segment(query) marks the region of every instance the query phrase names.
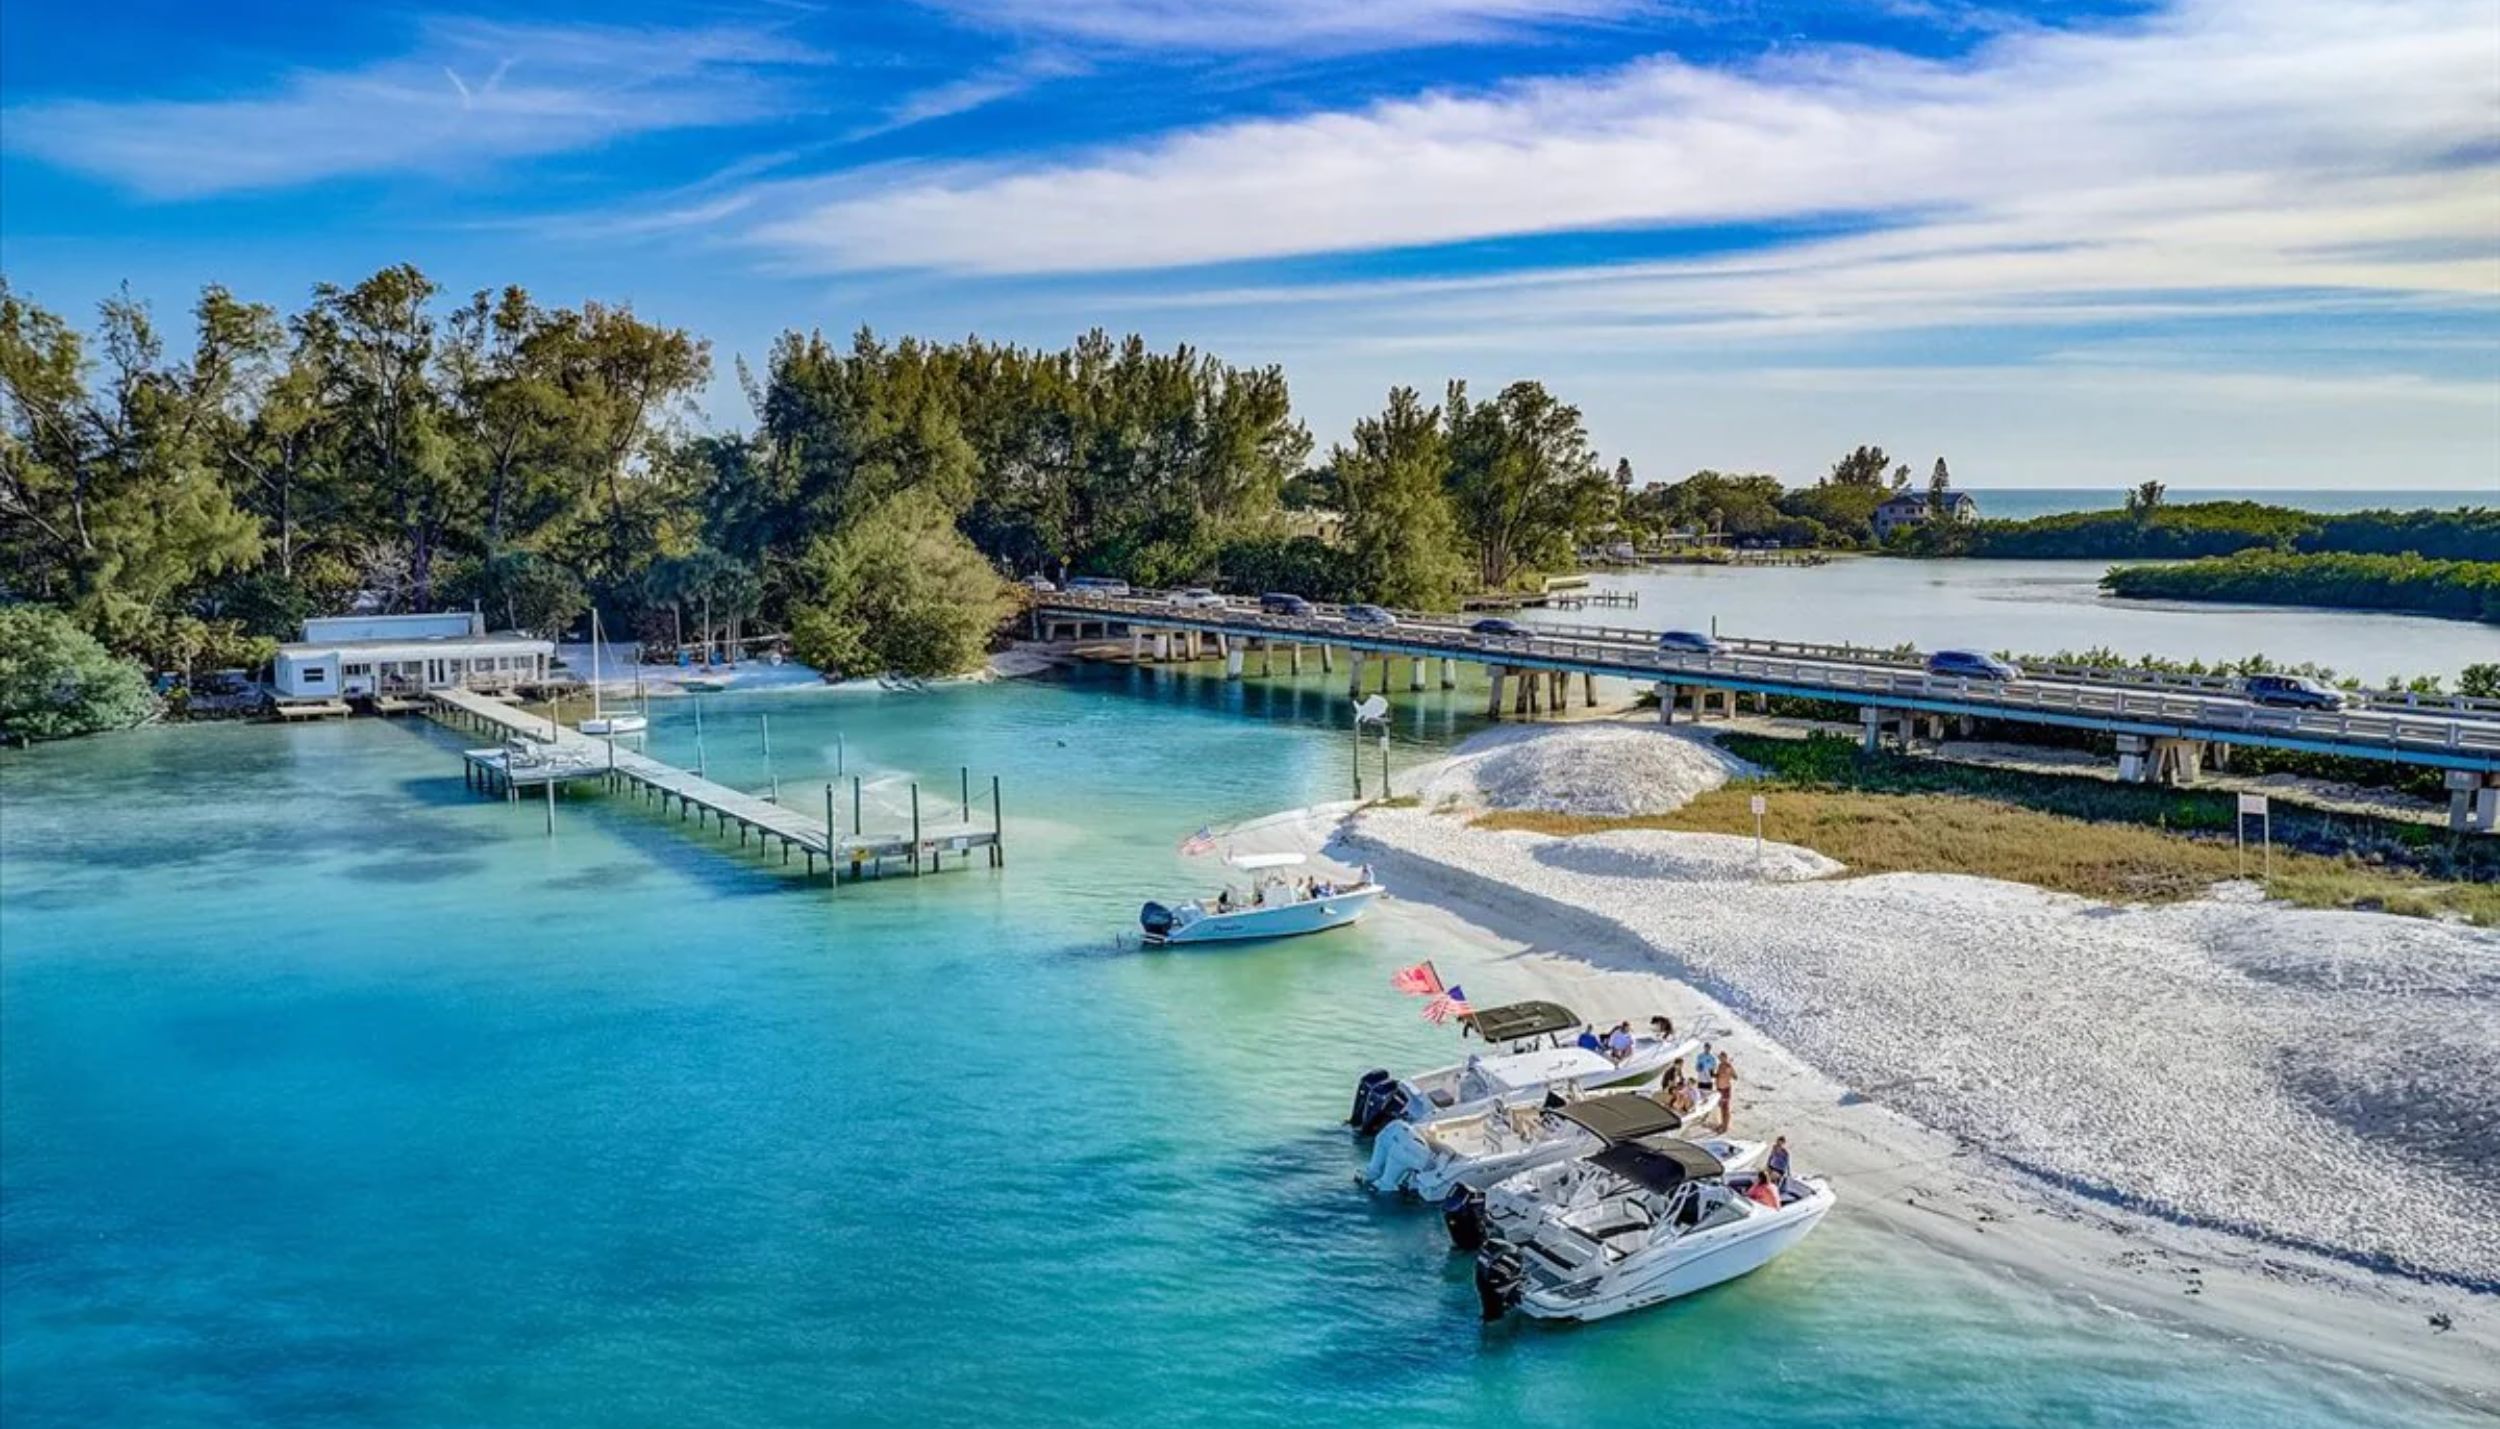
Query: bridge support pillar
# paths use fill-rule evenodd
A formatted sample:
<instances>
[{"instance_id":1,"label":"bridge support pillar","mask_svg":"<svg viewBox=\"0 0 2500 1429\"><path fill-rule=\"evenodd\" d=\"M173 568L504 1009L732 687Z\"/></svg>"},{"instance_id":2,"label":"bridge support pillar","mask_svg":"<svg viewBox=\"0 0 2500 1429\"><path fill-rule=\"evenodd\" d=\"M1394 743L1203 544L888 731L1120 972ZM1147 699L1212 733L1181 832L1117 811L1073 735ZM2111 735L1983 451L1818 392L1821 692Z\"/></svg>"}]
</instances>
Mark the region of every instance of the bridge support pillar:
<instances>
[{"instance_id":1,"label":"bridge support pillar","mask_svg":"<svg viewBox=\"0 0 2500 1429\"><path fill-rule=\"evenodd\" d=\"M2159 783L2184 786L2196 784L2201 776L2206 744L2201 740L2154 739L2152 752L2153 776Z\"/></svg>"},{"instance_id":2,"label":"bridge support pillar","mask_svg":"<svg viewBox=\"0 0 2500 1429\"><path fill-rule=\"evenodd\" d=\"M1172 637L1170 632L1157 632L1154 638L1154 657L1157 663L1168 662L1172 657Z\"/></svg>"},{"instance_id":3,"label":"bridge support pillar","mask_svg":"<svg viewBox=\"0 0 2500 1429\"><path fill-rule=\"evenodd\" d=\"M1303 653L1303 648L1298 642L1288 645L1288 663L1289 673L1294 676L1302 675Z\"/></svg>"},{"instance_id":4,"label":"bridge support pillar","mask_svg":"<svg viewBox=\"0 0 2500 1429\"><path fill-rule=\"evenodd\" d=\"M1350 649L1349 654L1349 666L1350 676L1348 686L1349 697L1359 699L1362 692L1361 686L1366 653L1358 649Z\"/></svg>"},{"instance_id":5,"label":"bridge support pillar","mask_svg":"<svg viewBox=\"0 0 2500 1429\"><path fill-rule=\"evenodd\" d=\"M1596 677L1593 673L1583 672L1583 690L1584 704L1590 708L1595 708L1597 701L1597 694L1595 684Z\"/></svg>"},{"instance_id":6,"label":"bridge support pillar","mask_svg":"<svg viewBox=\"0 0 2500 1429\"><path fill-rule=\"evenodd\" d=\"M1523 668L1517 671L1516 689L1513 701L1514 713L1521 716L1531 716L1537 711L1537 688L1539 677L1538 671Z\"/></svg>"},{"instance_id":7,"label":"bridge support pillar","mask_svg":"<svg viewBox=\"0 0 2500 1429\"><path fill-rule=\"evenodd\" d=\"M1389 691L1394 657L1385 653L1380 658L1379 692L1385 697Z\"/></svg>"},{"instance_id":8,"label":"bridge support pillar","mask_svg":"<svg viewBox=\"0 0 2500 1429\"><path fill-rule=\"evenodd\" d=\"M1445 656L1440 658L1439 687L1445 690L1454 689L1457 684L1457 663L1454 658Z\"/></svg>"},{"instance_id":9,"label":"bridge support pillar","mask_svg":"<svg viewBox=\"0 0 2500 1429\"><path fill-rule=\"evenodd\" d=\"M1217 632L1213 637L1217 654L1229 659L1234 654L1231 638L1223 632Z\"/></svg>"},{"instance_id":10,"label":"bridge support pillar","mask_svg":"<svg viewBox=\"0 0 2500 1429\"><path fill-rule=\"evenodd\" d=\"M1133 626L1130 631L1130 663L1134 665L1142 663L1143 653L1143 633Z\"/></svg>"},{"instance_id":11,"label":"bridge support pillar","mask_svg":"<svg viewBox=\"0 0 2500 1429\"><path fill-rule=\"evenodd\" d=\"M1422 691L1426 689L1426 658L1418 656L1411 661L1409 689L1413 691Z\"/></svg>"},{"instance_id":12,"label":"bridge support pillar","mask_svg":"<svg viewBox=\"0 0 2500 1429\"><path fill-rule=\"evenodd\" d=\"M1327 673L1333 671L1334 665L1331 647L1323 642L1319 647L1322 673Z\"/></svg>"},{"instance_id":13,"label":"bridge support pillar","mask_svg":"<svg viewBox=\"0 0 2500 1429\"><path fill-rule=\"evenodd\" d=\"M1506 681L1510 673L1508 667L1497 665L1487 665L1490 687L1490 694L1487 713L1488 720L1499 721L1502 717L1503 711L1502 707Z\"/></svg>"},{"instance_id":14,"label":"bridge support pillar","mask_svg":"<svg viewBox=\"0 0 2500 1429\"><path fill-rule=\"evenodd\" d=\"M2446 773L2444 783L2450 797L2449 827L2456 832L2480 831L2487 833L2500 832L2500 775L2467 770L2453 770Z\"/></svg>"},{"instance_id":15,"label":"bridge support pillar","mask_svg":"<svg viewBox=\"0 0 2500 1429\"><path fill-rule=\"evenodd\" d=\"M1658 700L1659 721L1663 725L1673 725L1675 709L1680 693L1678 687L1671 683L1659 682L1655 687Z\"/></svg>"},{"instance_id":16,"label":"bridge support pillar","mask_svg":"<svg viewBox=\"0 0 2500 1429\"><path fill-rule=\"evenodd\" d=\"M2148 782L2151 740L2144 736L2122 734L2116 737L2120 781L2130 783Z\"/></svg>"},{"instance_id":17,"label":"bridge support pillar","mask_svg":"<svg viewBox=\"0 0 2500 1429\"><path fill-rule=\"evenodd\" d=\"M1226 653L1226 680L1238 680L1243 677L1244 652L1237 647Z\"/></svg>"},{"instance_id":18,"label":"bridge support pillar","mask_svg":"<svg viewBox=\"0 0 2500 1429\"><path fill-rule=\"evenodd\" d=\"M1859 714L1862 732L1862 750L1871 755L1880 749L1881 731L1886 712L1882 707L1869 706L1860 708Z\"/></svg>"}]
</instances>

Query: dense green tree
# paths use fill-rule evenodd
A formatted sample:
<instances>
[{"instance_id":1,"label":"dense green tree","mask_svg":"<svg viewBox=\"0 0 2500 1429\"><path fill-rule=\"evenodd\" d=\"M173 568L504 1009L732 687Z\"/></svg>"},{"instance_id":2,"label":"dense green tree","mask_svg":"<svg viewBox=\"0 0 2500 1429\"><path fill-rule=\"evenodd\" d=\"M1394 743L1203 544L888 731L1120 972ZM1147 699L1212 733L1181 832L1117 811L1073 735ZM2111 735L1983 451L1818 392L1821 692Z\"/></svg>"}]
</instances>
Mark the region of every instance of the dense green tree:
<instances>
[{"instance_id":1,"label":"dense green tree","mask_svg":"<svg viewBox=\"0 0 2500 1429\"><path fill-rule=\"evenodd\" d=\"M134 725L150 717L156 708L144 674L135 663L115 657L59 610L31 604L0 605L0 734L23 739L51 739Z\"/></svg>"},{"instance_id":2,"label":"dense green tree","mask_svg":"<svg viewBox=\"0 0 2500 1429\"><path fill-rule=\"evenodd\" d=\"M471 605L484 613L495 628L521 631L557 640L587 613L591 602L579 578L566 566L529 550L506 549L481 557L464 557L455 562L443 585L446 598L455 605Z\"/></svg>"},{"instance_id":3,"label":"dense green tree","mask_svg":"<svg viewBox=\"0 0 2500 1429\"><path fill-rule=\"evenodd\" d=\"M1445 609L1453 607L1467 568L1459 553L1458 530L1447 492L1451 465L1450 444L1440 409L1424 407L1414 389L1399 386L1391 391L1383 413L1356 421L1350 443L1332 448L1330 463L1353 587L1369 599L1406 608Z\"/></svg>"},{"instance_id":4,"label":"dense green tree","mask_svg":"<svg viewBox=\"0 0 2500 1429\"><path fill-rule=\"evenodd\" d=\"M1945 459L1939 456L1932 467L1927 488L1930 515L1940 517L1945 515L1951 493L1951 477Z\"/></svg>"},{"instance_id":5,"label":"dense green tree","mask_svg":"<svg viewBox=\"0 0 2500 1429\"><path fill-rule=\"evenodd\" d=\"M169 363L148 311L125 293L101 306L101 371L93 371L84 341L74 329L0 284L0 555L9 593L64 604L107 641L133 644L172 612L174 599L194 583L256 561L263 546L257 519L235 504L217 469L216 443L238 400L245 369L266 342L268 314L211 288L199 303L194 351L187 363Z\"/></svg>"},{"instance_id":6,"label":"dense green tree","mask_svg":"<svg viewBox=\"0 0 2500 1429\"><path fill-rule=\"evenodd\" d=\"M792 638L798 657L821 669L852 677L883 673L927 677L959 673L978 664L989 638L1013 608L1005 586L984 557L959 533L952 513L938 492L916 488L892 495L833 535L819 540L802 563L802 590L792 607Z\"/></svg>"},{"instance_id":7,"label":"dense green tree","mask_svg":"<svg viewBox=\"0 0 2500 1429\"><path fill-rule=\"evenodd\" d=\"M1567 565L1580 539L1612 519L1614 489L1589 442L1579 409L1556 400L1539 382L1514 382L1489 403L1472 402L1462 381L1451 384L1445 408L1450 452L1450 493L1460 528L1475 549L1479 579L1489 588L1505 587L1525 571Z\"/></svg>"},{"instance_id":8,"label":"dense green tree","mask_svg":"<svg viewBox=\"0 0 2500 1429\"><path fill-rule=\"evenodd\" d=\"M1848 455L1835 462L1826 480L1831 486L1880 490L1887 485L1887 473L1892 464L1890 456L1879 446L1861 445Z\"/></svg>"}]
</instances>

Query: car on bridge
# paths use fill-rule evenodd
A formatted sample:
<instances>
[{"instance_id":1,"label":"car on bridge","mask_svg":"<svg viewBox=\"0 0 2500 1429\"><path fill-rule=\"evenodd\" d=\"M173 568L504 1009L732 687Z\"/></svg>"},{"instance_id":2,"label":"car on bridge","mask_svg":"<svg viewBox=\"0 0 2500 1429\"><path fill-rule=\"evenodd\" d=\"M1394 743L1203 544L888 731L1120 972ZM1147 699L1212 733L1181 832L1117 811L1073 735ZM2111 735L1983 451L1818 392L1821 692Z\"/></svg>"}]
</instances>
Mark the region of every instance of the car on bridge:
<instances>
[{"instance_id":1,"label":"car on bridge","mask_svg":"<svg viewBox=\"0 0 2500 1429\"><path fill-rule=\"evenodd\" d=\"M1712 636L1693 631L1669 630L1660 633L1656 642L1659 649L1666 653L1711 654L1725 653L1725 646Z\"/></svg>"},{"instance_id":2,"label":"car on bridge","mask_svg":"<svg viewBox=\"0 0 2500 1429\"><path fill-rule=\"evenodd\" d=\"M1078 576L1067 580L1066 589L1071 593L1126 597L1132 593L1129 583L1122 579L1094 576Z\"/></svg>"},{"instance_id":3,"label":"car on bridge","mask_svg":"<svg viewBox=\"0 0 2500 1429\"><path fill-rule=\"evenodd\" d=\"M1341 617L1345 624L1388 628L1395 627L1399 623L1394 614L1377 605L1357 603L1344 606Z\"/></svg>"},{"instance_id":4,"label":"car on bridge","mask_svg":"<svg viewBox=\"0 0 2500 1429\"><path fill-rule=\"evenodd\" d=\"M1034 574L1024 578L1022 584L1029 590L1038 594L1056 593L1059 587L1044 575Z\"/></svg>"},{"instance_id":5,"label":"car on bridge","mask_svg":"<svg viewBox=\"0 0 2500 1429\"><path fill-rule=\"evenodd\" d=\"M1192 587L1170 593L1167 598L1169 604L1178 608L1222 608L1226 603L1224 597L1207 587Z\"/></svg>"},{"instance_id":6,"label":"car on bridge","mask_svg":"<svg viewBox=\"0 0 2500 1429\"><path fill-rule=\"evenodd\" d=\"M1260 609L1262 613L1307 618L1316 614L1316 609L1312 602L1297 594L1286 592L1270 592L1260 596Z\"/></svg>"},{"instance_id":7,"label":"car on bridge","mask_svg":"<svg viewBox=\"0 0 2500 1429\"><path fill-rule=\"evenodd\" d=\"M2284 674L2257 674L2248 676L2241 683L2242 694L2252 703L2267 706L2334 711L2345 709L2350 702L2345 693L2310 677Z\"/></svg>"},{"instance_id":8,"label":"car on bridge","mask_svg":"<svg viewBox=\"0 0 2500 1429\"><path fill-rule=\"evenodd\" d=\"M1529 638L1532 634L1530 628L1517 621L1499 617L1488 617L1474 622L1470 627L1471 633L1482 636L1513 638Z\"/></svg>"},{"instance_id":9,"label":"car on bridge","mask_svg":"<svg viewBox=\"0 0 2500 1429\"><path fill-rule=\"evenodd\" d=\"M2001 682L2014 682L2024 677L2021 668L2008 661L1982 652L1966 650L1940 650L1931 654L1925 663L1927 673L1934 675Z\"/></svg>"}]
</instances>

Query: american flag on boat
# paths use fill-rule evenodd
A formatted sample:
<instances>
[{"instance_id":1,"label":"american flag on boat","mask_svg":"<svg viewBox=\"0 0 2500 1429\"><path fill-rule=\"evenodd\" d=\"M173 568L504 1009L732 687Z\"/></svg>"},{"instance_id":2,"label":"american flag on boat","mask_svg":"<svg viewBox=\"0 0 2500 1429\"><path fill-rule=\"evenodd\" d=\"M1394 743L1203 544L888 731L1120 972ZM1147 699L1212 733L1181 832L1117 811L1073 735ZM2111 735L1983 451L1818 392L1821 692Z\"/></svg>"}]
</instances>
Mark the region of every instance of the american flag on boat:
<instances>
[{"instance_id":1,"label":"american flag on boat","mask_svg":"<svg viewBox=\"0 0 2500 1429\"><path fill-rule=\"evenodd\" d=\"M1432 962L1427 961L1393 972L1391 983L1393 989L1414 995L1437 996L1444 992L1444 987Z\"/></svg>"},{"instance_id":2,"label":"american flag on boat","mask_svg":"<svg viewBox=\"0 0 2500 1429\"><path fill-rule=\"evenodd\" d=\"M1182 840L1178 850L1185 856L1201 856L1213 852L1218 845L1210 827L1203 827L1199 830Z\"/></svg>"},{"instance_id":3,"label":"american flag on boat","mask_svg":"<svg viewBox=\"0 0 2500 1429\"><path fill-rule=\"evenodd\" d=\"M1464 1017L1472 1015L1472 1011L1461 986L1453 984L1446 991L1435 997L1422 1009L1422 1016L1438 1025L1453 1015Z\"/></svg>"}]
</instances>

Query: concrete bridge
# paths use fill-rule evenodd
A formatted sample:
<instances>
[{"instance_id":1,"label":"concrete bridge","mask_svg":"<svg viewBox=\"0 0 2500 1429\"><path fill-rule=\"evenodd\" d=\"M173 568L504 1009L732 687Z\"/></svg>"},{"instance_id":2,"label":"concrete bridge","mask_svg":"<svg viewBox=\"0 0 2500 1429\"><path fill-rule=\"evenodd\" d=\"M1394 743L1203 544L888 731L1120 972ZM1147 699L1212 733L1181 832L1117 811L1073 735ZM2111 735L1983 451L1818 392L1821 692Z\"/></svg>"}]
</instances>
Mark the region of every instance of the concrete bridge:
<instances>
[{"instance_id":1,"label":"concrete bridge","mask_svg":"<svg viewBox=\"0 0 2500 1429\"><path fill-rule=\"evenodd\" d=\"M2191 783L2208 760L2221 762L2232 747L2273 748L2440 769L2448 787L2454 828L2500 828L2500 701L2430 696L2365 696L2341 712L2256 705L2219 677L2062 667L2030 670L2022 681L2000 682L1930 674L1914 656L1836 646L1732 640L1716 655L1660 650L1655 632L1540 623L1526 636L1477 634L1471 618L1412 613L1390 627L1352 624L1330 607L1304 617L1265 613L1252 605L1190 606L1159 596L1055 592L1035 594L1032 618L1037 638L1126 632L1135 659L1199 658L1202 645L1226 661L1227 678L1242 678L1255 651L1266 674L1282 651L1289 673L1303 673L1305 651L1316 650L1322 668L1333 671L1337 650L1346 653L1350 694L1362 688L1368 663L1379 664L1378 688L1389 689L1391 660L1408 660L1408 689L1423 690L1435 664L1440 687L1455 688L1458 662L1481 664L1490 676L1489 717L1568 708L1572 675L1581 677L1583 699L1593 701L1596 676L1656 684L1663 721L1683 707L1705 717L1714 705L1733 715L1737 695L1788 696L1853 704L1870 750L1891 729L1905 744L1924 729L1940 739L1945 722L1986 719L2105 732L2116 739L2122 779Z\"/></svg>"}]
</instances>

